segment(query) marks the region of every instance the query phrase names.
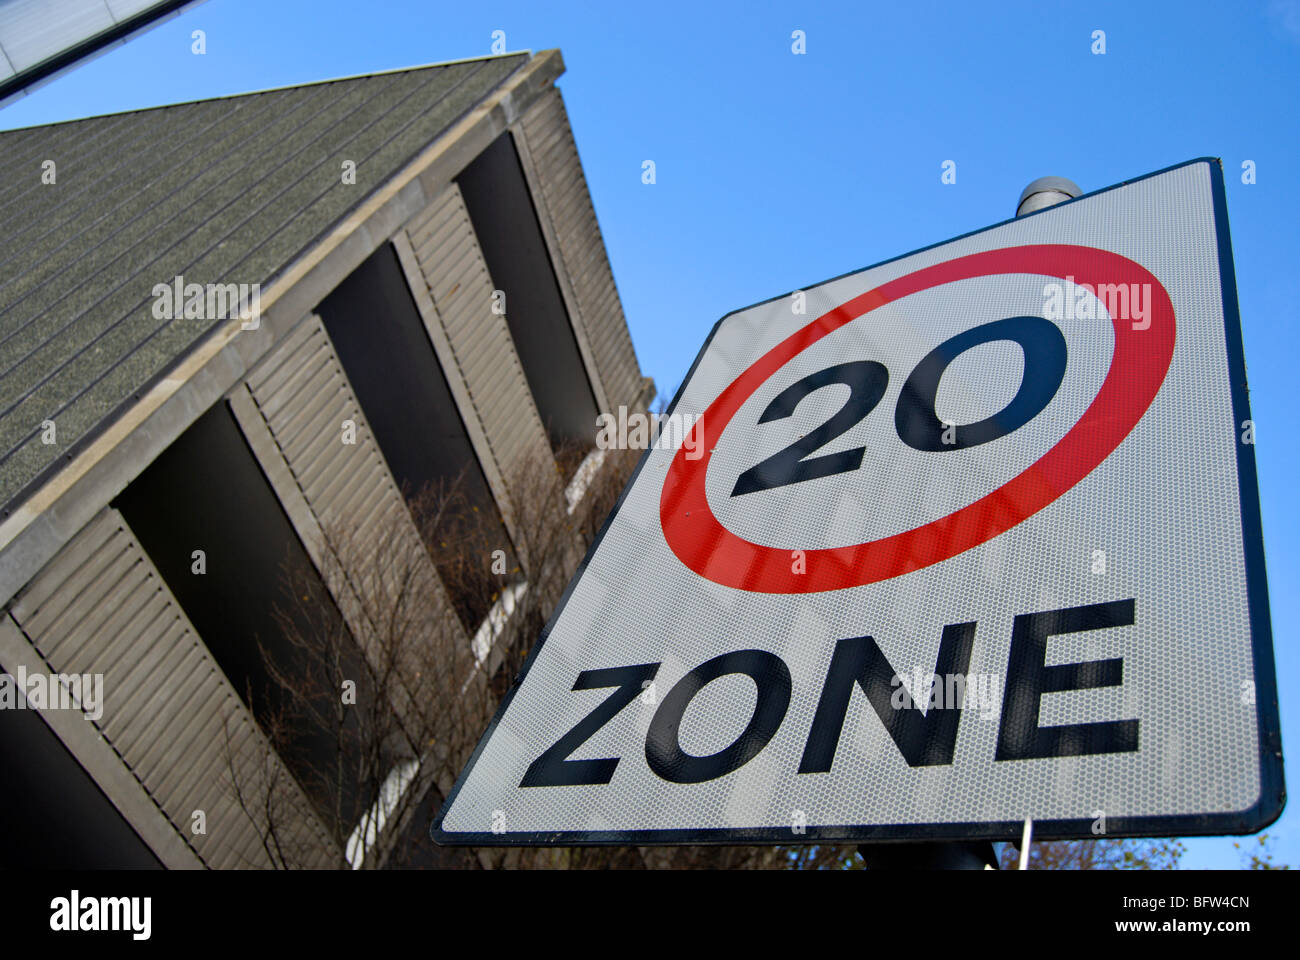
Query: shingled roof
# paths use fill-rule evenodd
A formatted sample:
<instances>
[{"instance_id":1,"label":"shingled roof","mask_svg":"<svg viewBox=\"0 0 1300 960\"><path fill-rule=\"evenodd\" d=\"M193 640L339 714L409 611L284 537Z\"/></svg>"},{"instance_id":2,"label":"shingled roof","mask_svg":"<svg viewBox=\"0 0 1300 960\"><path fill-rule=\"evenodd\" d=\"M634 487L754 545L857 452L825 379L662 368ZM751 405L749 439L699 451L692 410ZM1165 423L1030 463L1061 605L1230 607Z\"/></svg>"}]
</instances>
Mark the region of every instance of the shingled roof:
<instances>
[{"instance_id":1,"label":"shingled roof","mask_svg":"<svg viewBox=\"0 0 1300 960\"><path fill-rule=\"evenodd\" d=\"M180 275L188 282L266 285L466 112L529 60L525 53L424 67L0 132L0 495L0 515L6 515L112 419L181 359L221 320L155 318L153 288ZM42 424L47 419L56 424L57 444L42 443ZM344 160L356 162L355 186L341 182ZM42 183L45 161L54 161L54 183Z\"/></svg>"}]
</instances>

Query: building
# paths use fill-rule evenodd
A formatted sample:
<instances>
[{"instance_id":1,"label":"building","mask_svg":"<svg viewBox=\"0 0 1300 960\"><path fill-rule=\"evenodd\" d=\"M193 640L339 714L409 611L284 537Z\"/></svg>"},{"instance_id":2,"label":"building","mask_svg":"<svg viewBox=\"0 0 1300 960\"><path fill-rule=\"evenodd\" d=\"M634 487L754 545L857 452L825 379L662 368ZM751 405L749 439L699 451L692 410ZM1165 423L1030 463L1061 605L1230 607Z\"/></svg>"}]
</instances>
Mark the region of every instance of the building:
<instances>
[{"instance_id":1,"label":"building","mask_svg":"<svg viewBox=\"0 0 1300 960\"><path fill-rule=\"evenodd\" d=\"M266 733L246 698L265 670L254 638L272 634L276 572L287 563L330 593L341 622L356 635L355 611L322 555L322 532L344 515L419 545L407 494L453 476L514 537L511 472L593 446L597 412L646 408L654 389L637 364L556 79L565 67L554 50L446 63L0 133L0 202L5 224L0 281L0 668L30 701L41 677L51 678L46 709L0 709L0 741L12 787L0 805L15 837L3 858L15 865L212 867L269 866L258 832L242 820L226 774L231 763L263 763ZM432 560L420 551L418 579L479 662L488 662L490 643L445 592ZM562 462L571 497L582 498L584 467ZM310 802L301 803L295 830L321 831ZM83 676L70 710L52 702Z\"/></svg>"}]
</instances>

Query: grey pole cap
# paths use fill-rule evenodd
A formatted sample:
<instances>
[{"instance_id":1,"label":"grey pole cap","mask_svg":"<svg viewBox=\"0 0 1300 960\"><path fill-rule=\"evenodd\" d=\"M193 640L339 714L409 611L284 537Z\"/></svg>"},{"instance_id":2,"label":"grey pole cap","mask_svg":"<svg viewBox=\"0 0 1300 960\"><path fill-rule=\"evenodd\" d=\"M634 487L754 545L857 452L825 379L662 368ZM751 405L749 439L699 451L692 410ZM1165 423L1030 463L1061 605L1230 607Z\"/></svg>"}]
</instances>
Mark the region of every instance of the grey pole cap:
<instances>
[{"instance_id":1,"label":"grey pole cap","mask_svg":"<svg viewBox=\"0 0 1300 960\"><path fill-rule=\"evenodd\" d=\"M1020 216L1081 195L1082 191L1079 186L1067 178L1052 176L1037 178L1025 188L1020 197L1015 216Z\"/></svg>"}]
</instances>

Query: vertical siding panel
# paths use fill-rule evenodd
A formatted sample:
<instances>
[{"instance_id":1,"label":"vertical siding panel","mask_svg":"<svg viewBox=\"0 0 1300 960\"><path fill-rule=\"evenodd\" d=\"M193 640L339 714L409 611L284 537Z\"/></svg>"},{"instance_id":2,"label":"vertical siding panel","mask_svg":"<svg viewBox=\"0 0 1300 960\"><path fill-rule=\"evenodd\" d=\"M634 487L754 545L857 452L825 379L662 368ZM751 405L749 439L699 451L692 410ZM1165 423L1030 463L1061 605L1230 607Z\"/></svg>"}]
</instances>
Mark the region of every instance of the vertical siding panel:
<instances>
[{"instance_id":1,"label":"vertical siding panel","mask_svg":"<svg viewBox=\"0 0 1300 960\"><path fill-rule=\"evenodd\" d=\"M119 513L106 507L13 599L10 615L54 673L103 673L104 711L95 726L187 844L208 867L272 865L261 851L257 828L246 817L227 814L235 804L225 751L212 747L225 739L226 717L244 739L265 744L256 723L203 643ZM330 844L305 797L298 791L291 796L291 829L308 829L323 840L315 849L327 851ZM91 598L101 598L103 625L87 637L79 637L89 621L68 613L81 610ZM191 834L192 814L198 808L210 817L207 835ZM257 849L258 856L239 864L232 862L232 851ZM221 830L213 829L213 815L223 811ZM130 606L117 606L114 597L133 597ZM239 776L253 778L256 769L239 767ZM326 857L318 857L316 865L327 866Z\"/></svg>"}]
</instances>

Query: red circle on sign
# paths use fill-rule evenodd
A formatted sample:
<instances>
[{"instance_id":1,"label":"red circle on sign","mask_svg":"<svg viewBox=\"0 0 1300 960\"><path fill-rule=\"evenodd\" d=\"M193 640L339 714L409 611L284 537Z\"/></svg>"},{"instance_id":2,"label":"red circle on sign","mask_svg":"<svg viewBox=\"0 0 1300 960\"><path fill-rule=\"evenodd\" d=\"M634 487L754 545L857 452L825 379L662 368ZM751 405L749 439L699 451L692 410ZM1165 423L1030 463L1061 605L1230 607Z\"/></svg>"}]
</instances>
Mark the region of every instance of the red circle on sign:
<instances>
[{"instance_id":1,"label":"red circle on sign","mask_svg":"<svg viewBox=\"0 0 1300 960\"><path fill-rule=\"evenodd\" d=\"M1100 465L1133 430L1154 399L1169 369L1175 341L1175 316L1167 291L1149 271L1128 258L1101 249L1068 245L1028 245L973 254L922 269L879 286L822 315L767 352L722 391L692 428L693 444L683 444L674 457L661 493L660 516L665 538L676 556L695 573L721 585L754 592L791 594L829 591L879 582L938 563L977 546L1014 527L1058 499ZM934 287L966 279L1012 273L1045 275L1098 289L1100 284L1147 284L1149 326L1137 330L1129 320L1113 317L1114 353L1102 387L1079 421L1041 458L999 488L963 508L911 530L856 545L803 551L805 572L795 574L792 550L755 544L731 532L712 513L704 486L713 448L742 404L787 362L835 330L881 306ZM686 460L687 449L704 451L700 459Z\"/></svg>"}]
</instances>

